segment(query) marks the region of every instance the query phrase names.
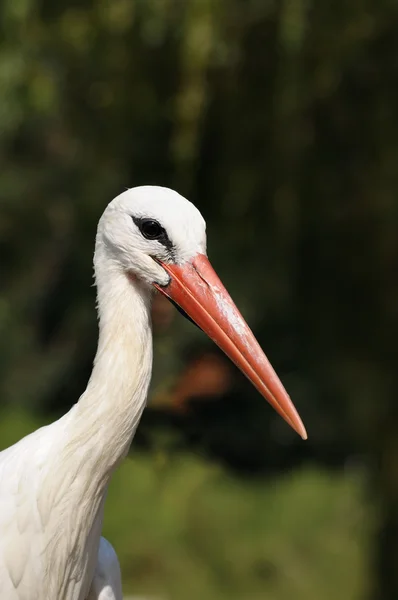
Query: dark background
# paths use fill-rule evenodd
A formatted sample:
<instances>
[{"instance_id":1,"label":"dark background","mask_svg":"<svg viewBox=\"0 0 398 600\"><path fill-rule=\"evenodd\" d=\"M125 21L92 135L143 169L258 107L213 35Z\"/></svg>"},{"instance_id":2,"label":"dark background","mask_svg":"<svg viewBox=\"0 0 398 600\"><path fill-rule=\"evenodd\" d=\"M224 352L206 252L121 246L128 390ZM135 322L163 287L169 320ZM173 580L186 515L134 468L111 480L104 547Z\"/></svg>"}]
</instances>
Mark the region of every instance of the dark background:
<instances>
[{"instance_id":1,"label":"dark background","mask_svg":"<svg viewBox=\"0 0 398 600\"><path fill-rule=\"evenodd\" d=\"M146 183L171 186L194 202L207 220L209 256L285 384L308 429L309 441L301 442L203 335L158 298L154 307L156 350L151 402L137 434L133 453L109 498L107 533L120 555L127 587L174 598L199 598L345 599L396 600L398 596L398 405L397 401L398 265L398 4L391 0L4 0L0 1L0 257L0 353L1 443L3 447L39 424L53 420L77 401L89 377L97 336L92 260L96 224L107 203L125 188ZM188 491L190 473L206 481L197 515L187 514L199 492ZM124 521L118 501L127 502ZM246 520L238 516L251 509Z\"/></svg>"}]
</instances>

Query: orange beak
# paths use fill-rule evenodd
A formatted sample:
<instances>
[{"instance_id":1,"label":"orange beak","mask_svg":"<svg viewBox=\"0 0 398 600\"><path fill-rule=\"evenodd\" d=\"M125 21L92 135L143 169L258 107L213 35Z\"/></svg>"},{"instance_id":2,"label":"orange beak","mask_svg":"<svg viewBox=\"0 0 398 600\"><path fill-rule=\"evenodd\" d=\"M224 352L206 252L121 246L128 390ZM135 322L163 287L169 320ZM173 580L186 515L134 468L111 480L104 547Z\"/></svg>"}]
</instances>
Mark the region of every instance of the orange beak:
<instances>
[{"instance_id":1,"label":"orange beak","mask_svg":"<svg viewBox=\"0 0 398 600\"><path fill-rule=\"evenodd\" d=\"M307 439L306 430L293 404L275 372L248 326L205 255L199 254L191 261L180 266L170 264L160 263L170 276L170 283L166 286L154 285L159 291L178 305L226 354L246 376L261 394L285 420L303 439Z\"/></svg>"}]
</instances>

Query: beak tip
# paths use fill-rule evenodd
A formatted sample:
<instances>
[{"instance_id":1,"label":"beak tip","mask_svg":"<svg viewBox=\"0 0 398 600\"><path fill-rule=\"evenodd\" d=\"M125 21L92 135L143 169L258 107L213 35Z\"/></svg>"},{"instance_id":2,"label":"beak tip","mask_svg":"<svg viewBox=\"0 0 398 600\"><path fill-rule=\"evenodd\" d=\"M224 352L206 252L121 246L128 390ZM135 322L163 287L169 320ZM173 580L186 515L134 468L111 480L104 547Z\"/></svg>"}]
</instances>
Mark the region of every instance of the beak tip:
<instances>
[{"instance_id":1,"label":"beak tip","mask_svg":"<svg viewBox=\"0 0 398 600\"><path fill-rule=\"evenodd\" d=\"M306 441L308 438L307 432L303 424L301 423L300 422L300 426L297 432L304 441Z\"/></svg>"}]
</instances>

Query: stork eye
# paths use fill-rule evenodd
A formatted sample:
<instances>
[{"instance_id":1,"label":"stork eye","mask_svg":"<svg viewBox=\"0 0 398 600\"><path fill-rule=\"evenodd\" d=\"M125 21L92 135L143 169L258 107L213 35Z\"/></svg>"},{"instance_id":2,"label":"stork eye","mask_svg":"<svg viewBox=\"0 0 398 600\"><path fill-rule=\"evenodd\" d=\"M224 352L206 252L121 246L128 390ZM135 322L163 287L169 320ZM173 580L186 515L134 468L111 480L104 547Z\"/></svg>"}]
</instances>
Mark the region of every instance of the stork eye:
<instances>
[{"instance_id":1,"label":"stork eye","mask_svg":"<svg viewBox=\"0 0 398 600\"><path fill-rule=\"evenodd\" d=\"M173 248L173 244L168 237L167 232L157 220L151 218L147 218L137 217L133 215L132 216L133 221L138 228L141 233L146 239L151 240L155 240L162 244L165 248L171 252Z\"/></svg>"},{"instance_id":2,"label":"stork eye","mask_svg":"<svg viewBox=\"0 0 398 600\"><path fill-rule=\"evenodd\" d=\"M164 235L164 230L160 224L156 220L148 219L142 219L139 226L141 232L145 238L151 240L155 240L160 238Z\"/></svg>"}]
</instances>

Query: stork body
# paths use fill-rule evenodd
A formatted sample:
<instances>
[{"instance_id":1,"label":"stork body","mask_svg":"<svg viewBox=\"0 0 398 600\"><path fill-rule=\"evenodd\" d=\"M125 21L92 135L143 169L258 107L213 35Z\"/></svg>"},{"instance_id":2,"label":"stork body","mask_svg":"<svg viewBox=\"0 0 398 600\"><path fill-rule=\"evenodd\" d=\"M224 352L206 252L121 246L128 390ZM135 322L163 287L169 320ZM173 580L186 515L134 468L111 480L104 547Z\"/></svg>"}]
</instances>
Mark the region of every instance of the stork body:
<instances>
[{"instance_id":1,"label":"stork body","mask_svg":"<svg viewBox=\"0 0 398 600\"><path fill-rule=\"evenodd\" d=\"M104 502L112 473L127 453L146 402L152 367L151 299L154 287L179 304L228 354L290 424L304 437L305 431L278 379L267 362L261 367L257 362L266 358L259 355L252 361L250 353L258 352L253 336L224 290L213 277L206 255L205 225L200 214L193 205L171 190L147 186L126 191L109 205L99 223L94 261L97 289L99 321L99 341L92 374L86 390L69 412L55 423L34 432L0 454L0 600L122 600L119 566L113 548L101 536ZM213 310L216 321L207 319Z\"/></svg>"}]
</instances>

